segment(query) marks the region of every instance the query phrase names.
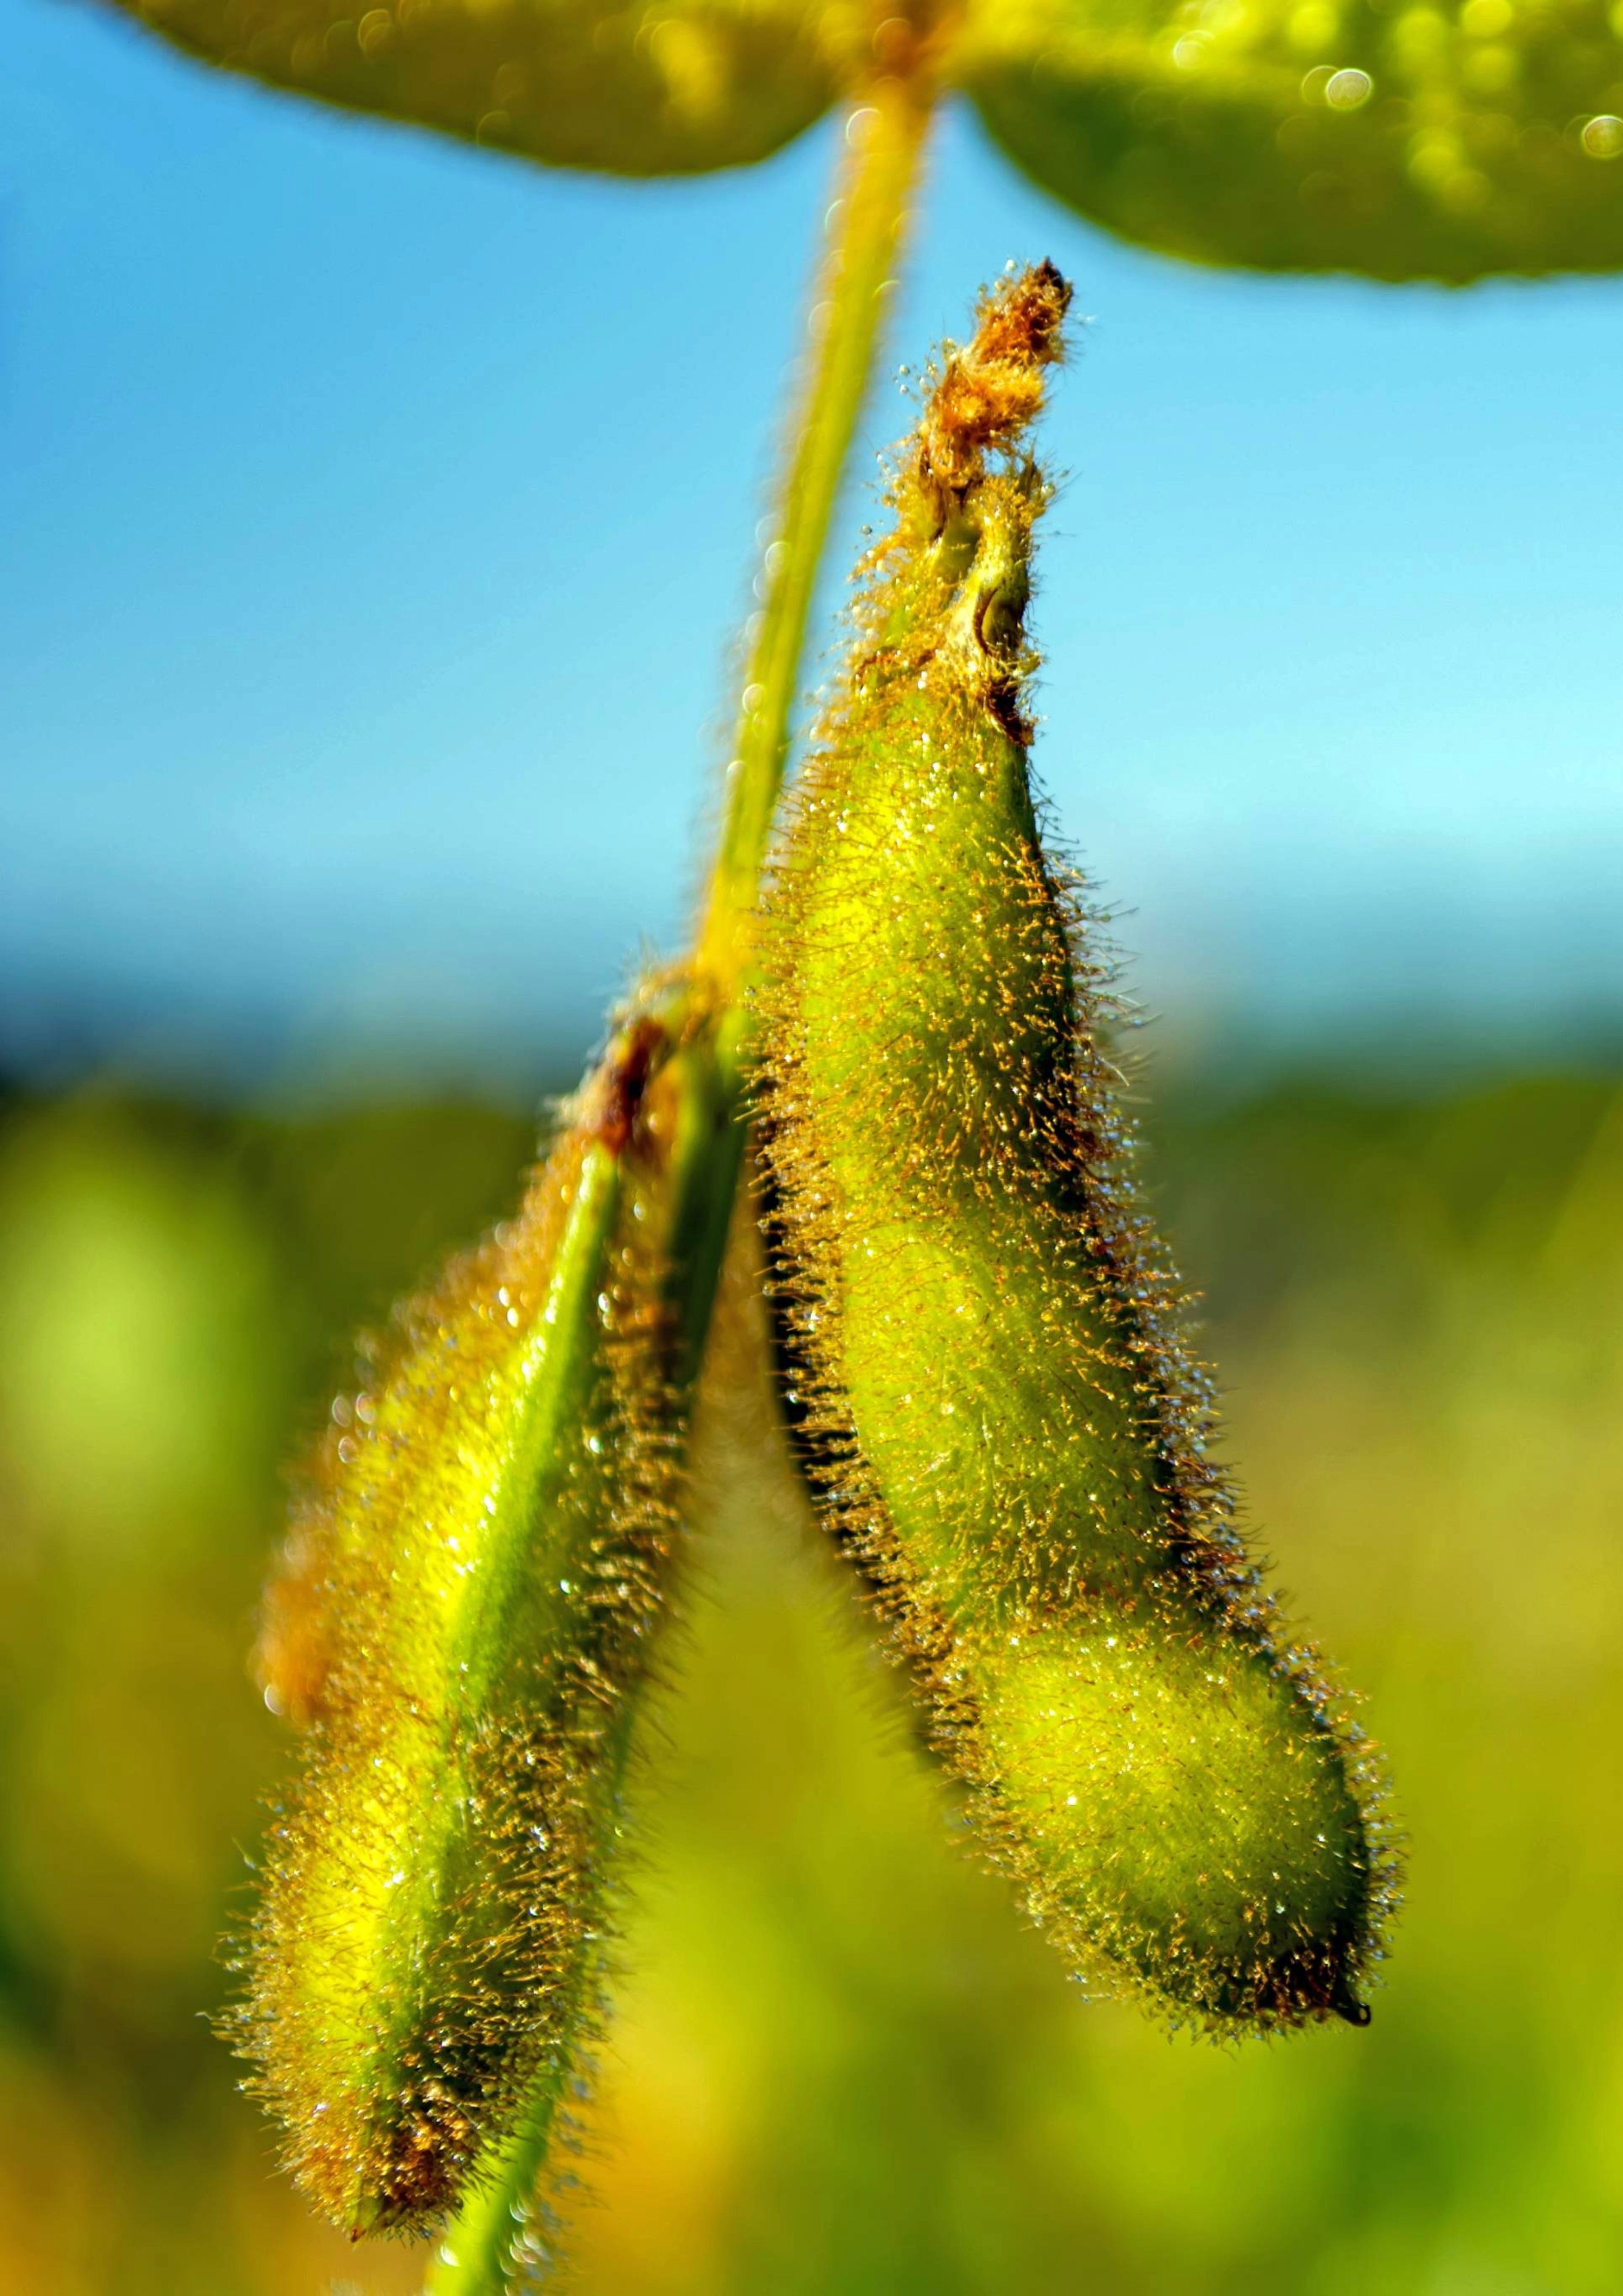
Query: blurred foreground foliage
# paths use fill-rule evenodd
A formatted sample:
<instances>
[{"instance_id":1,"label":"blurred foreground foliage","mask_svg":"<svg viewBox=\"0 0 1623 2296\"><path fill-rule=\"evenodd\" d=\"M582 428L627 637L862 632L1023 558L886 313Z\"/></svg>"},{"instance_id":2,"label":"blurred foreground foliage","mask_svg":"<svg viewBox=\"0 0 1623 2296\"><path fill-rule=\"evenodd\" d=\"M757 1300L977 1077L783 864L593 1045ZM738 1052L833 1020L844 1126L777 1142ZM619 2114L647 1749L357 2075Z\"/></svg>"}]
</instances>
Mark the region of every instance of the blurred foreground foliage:
<instances>
[{"instance_id":1,"label":"blurred foreground foliage","mask_svg":"<svg viewBox=\"0 0 1623 2296\"><path fill-rule=\"evenodd\" d=\"M1373 2025L1231 2052L1165 2039L1126 2010L1089 2006L962 1856L848 1589L812 1538L775 1444L767 1400L735 1377L711 1394L696 1510L702 1545L681 1660L647 1752L657 1776L616 2019L582 2132L581 2202L562 2195L582 2296L1058 2296L1276 2290L1296 2296L1582 2296L1615 2288L1623 2218L1623 1986L1614 1947L1623 1855L1612 1772L1622 1726L1623 1093L1606 1077L1513 1076L1429 1095L1295 1078L1228 1099L1157 1092L1155 1176L1167 1226L1206 1294L1242 1479L1282 1574L1369 1693L1413 1840L1408 1910ZM278 1524L283 1462L347 1372L349 1332L509 1203L533 1140L523 1119L471 1105L405 1105L307 1117L209 1112L106 1090L0 1106L0 2289L79 2296L272 2296L414 2289L420 2256L345 2246L271 2170L267 2134L205 2025L225 1985L212 1957L279 1749L244 1669L259 1579Z\"/></svg>"}]
</instances>

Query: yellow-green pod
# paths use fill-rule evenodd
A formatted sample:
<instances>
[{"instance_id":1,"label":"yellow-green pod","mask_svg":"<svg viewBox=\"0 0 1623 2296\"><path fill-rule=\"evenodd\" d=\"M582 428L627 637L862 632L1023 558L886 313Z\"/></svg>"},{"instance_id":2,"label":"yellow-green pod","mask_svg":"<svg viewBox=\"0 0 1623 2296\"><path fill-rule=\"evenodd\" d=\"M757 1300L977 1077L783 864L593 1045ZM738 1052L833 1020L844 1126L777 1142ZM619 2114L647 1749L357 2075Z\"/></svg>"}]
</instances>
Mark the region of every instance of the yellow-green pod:
<instances>
[{"instance_id":1,"label":"yellow-green pod","mask_svg":"<svg viewBox=\"0 0 1623 2296\"><path fill-rule=\"evenodd\" d=\"M621 1793L633 1703L669 1592L685 1334L672 1271L693 1259L692 1174L716 1111L707 1033L687 1029L675 996L627 1023L514 1215L407 1309L365 1390L339 1406L302 1504L265 1655L268 1691L305 1720L296 1775L272 1823L245 1959L248 1982L238 2031L300 2180L341 2224L357 2232L430 2229L484 2176L521 2125L537 2154L592 2026L599 1948L621 1826Z\"/></svg>"},{"instance_id":2,"label":"yellow-green pod","mask_svg":"<svg viewBox=\"0 0 1623 2296\"><path fill-rule=\"evenodd\" d=\"M1026 607L1032 527L1046 492L1017 445L1057 351L1069 290L1047 266L1004 284L983 302L974 340L943 361L893 489L896 527L867 564L848 673L822 719L791 807L762 925L761 1095L790 1409L826 1517L870 1580L986 1848L1076 1967L1096 1983L1139 1992L1168 2014L1220 2029L1284 2026L1332 2011L1357 2021L1393 1880L1371 1752L1307 1652L1291 1646L1235 1529L1232 1491L1214 1459L1209 1385L1185 1346L1179 1288L1130 1191L1130 1144L1100 1030L1107 999L1074 881L1045 854L1028 761Z\"/></svg>"}]
</instances>

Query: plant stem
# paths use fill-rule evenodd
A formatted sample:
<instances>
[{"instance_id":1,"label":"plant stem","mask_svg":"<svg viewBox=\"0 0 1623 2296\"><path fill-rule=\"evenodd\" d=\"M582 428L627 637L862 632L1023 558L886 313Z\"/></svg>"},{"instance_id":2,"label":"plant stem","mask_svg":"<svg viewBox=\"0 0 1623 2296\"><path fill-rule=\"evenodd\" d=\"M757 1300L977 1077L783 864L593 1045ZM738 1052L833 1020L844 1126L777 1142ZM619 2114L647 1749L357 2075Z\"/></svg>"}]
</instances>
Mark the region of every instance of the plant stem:
<instances>
[{"instance_id":1,"label":"plant stem","mask_svg":"<svg viewBox=\"0 0 1623 2296\"><path fill-rule=\"evenodd\" d=\"M813 309L816 341L794 414L789 464L781 496L778 530L766 554L766 592L749 652L727 786L724 822L696 952L697 964L730 1002L745 970L759 876L789 750L807 619L840 485L873 365L885 305L930 119L931 91L916 78L878 80L847 119L846 147Z\"/></svg>"},{"instance_id":2,"label":"plant stem","mask_svg":"<svg viewBox=\"0 0 1623 2296\"><path fill-rule=\"evenodd\" d=\"M766 553L767 590L750 647L720 840L689 974L693 993L712 1015L714 1061L693 1061L680 1080L680 1160L687 1161L678 1318L682 1339L677 1384L691 1390L701 1357L744 1154L748 1010L743 999L760 878L789 750L807 621L840 484L874 363L889 286L922 156L932 93L922 74L876 80L846 122L846 149L814 307L816 345L796 411L778 534ZM425 2284L425 2296L499 2296L539 2279L546 2266L537 2243L536 2185L554 2141L557 2113L573 2067L561 2060L543 2070L520 2125L444 2234Z\"/></svg>"},{"instance_id":3,"label":"plant stem","mask_svg":"<svg viewBox=\"0 0 1623 2296\"><path fill-rule=\"evenodd\" d=\"M845 160L827 218L828 235L816 291L816 342L794 417L779 532L766 554L767 591L749 652L721 834L693 960L694 973L717 1002L717 1075L729 1120L714 1150L715 1233L725 1234L745 1163L751 1016L748 997L754 924L774 818L790 750L807 620L845 467L873 371L892 281L917 182L935 92L929 71L916 64L912 74L878 80L847 119Z\"/></svg>"},{"instance_id":4,"label":"plant stem","mask_svg":"<svg viewBox=\"0 0 1623 2296\"><path fill-rule=\"evenodd\" d=\"M561 2050L537 2082L518 2129L507 2140L488 2178L465 2195L455 2219L440 2239L425 2284L424 2296L500 2296L535 2282L546 2263L537 2240L535 2192L555 2137L558 2108L571 2071L571 2051Z\"/></svg>"}]
</instances>

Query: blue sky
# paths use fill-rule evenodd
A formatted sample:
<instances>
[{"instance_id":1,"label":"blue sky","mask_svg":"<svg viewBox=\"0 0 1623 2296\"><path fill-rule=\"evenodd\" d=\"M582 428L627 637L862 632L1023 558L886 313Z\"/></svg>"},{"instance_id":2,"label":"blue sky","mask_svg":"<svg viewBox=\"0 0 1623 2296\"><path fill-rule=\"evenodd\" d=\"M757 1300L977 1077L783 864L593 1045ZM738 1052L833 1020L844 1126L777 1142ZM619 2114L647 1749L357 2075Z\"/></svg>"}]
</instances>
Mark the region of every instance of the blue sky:
<instances>
[{"instance_id":1,"label":"blue sky","mask_svg":"<svg viewBox=\"0 0 1623 2296\"><path fill-rule=\"evenodd\" d=\"M676 945L693 890L767 475L833 148L826 126L752 175L643 187L563 176L326 111L197 69L79 0L1 0L8 66L0 91L0 1059L62 1065L101 1053L209 1081L369 1074L381 1064L518 1077L590 1037L639 944ZM916 361L1007 258L1053 257L1091 323L1057 393L1046 447L1070 480L1046 537L1036 633L1047 655L1040 764L1065 832L1118 911L1135 987L1177 1037L1222 1018L1323 1048L1406 1035L1549 1040L1623 1014L1622 292L1611 282L1496 285L1463 294L1203 274L1117 246L1025 186L962 116L946 121L889 356ZM906 418L889 381L877 393L862 469Z\"/></svg>"}]
</instances>

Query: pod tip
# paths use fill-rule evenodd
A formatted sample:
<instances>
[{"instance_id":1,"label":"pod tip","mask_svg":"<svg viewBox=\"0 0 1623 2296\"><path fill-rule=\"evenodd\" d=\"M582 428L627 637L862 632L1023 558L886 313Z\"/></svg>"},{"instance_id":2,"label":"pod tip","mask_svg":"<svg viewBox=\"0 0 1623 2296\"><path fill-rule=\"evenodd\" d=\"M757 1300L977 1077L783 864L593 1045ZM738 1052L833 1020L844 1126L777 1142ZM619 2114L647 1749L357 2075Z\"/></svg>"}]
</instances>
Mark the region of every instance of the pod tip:
<instances>
[{"instance_id":1,"label":"pod tip","mask_svg":"<svg viewBox=\"0 0 1623 2296\"><path fill-rule=\"evenodd\" d=\"M987 453L1008 449L1041 409L1044 370L1063 356L1063 321L1071 299L1072 289L1053 264L1046 260L1001 280L984 294L977 309L975 330L967 345L948 348L933 381L917 436L916 474L930 491L960 496L983 475Z\"/></svg>"}]
</instances>

